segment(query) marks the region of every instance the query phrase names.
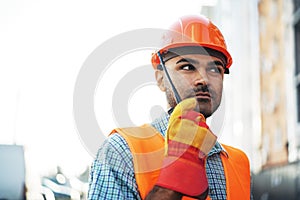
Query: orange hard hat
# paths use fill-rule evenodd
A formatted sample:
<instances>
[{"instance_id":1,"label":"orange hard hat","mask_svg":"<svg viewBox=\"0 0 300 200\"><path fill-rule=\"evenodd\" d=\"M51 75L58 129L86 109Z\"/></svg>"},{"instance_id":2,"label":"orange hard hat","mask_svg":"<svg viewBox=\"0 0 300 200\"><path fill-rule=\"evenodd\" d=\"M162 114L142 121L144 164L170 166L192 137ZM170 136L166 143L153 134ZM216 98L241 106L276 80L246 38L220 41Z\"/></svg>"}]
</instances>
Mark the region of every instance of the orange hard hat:
<instances>
[{"instance_id":1,"label":"orange hard hat","mask_svg":"<svg viewBox=\"0 0 300 200\"><path fill-rule=\"evenodd\" d=\"M216 52L223 56L224 60L225 73L230 71L228 70L232 63L232 58L230 54L227 50L227 47L223 36L219 29L207 18L201 15L188 15L181 18L170 27L168 31L166 31L162 38L162 48L158 50L161 55L166 55L168 51L170 51L179 47L193 47L197 46L202 47L202 49L208 50L208 54L212 54L209 52ZM151 61L154 68L156 70L160 62L157 52L153 53Z\"/></svg>"}]
</instances>

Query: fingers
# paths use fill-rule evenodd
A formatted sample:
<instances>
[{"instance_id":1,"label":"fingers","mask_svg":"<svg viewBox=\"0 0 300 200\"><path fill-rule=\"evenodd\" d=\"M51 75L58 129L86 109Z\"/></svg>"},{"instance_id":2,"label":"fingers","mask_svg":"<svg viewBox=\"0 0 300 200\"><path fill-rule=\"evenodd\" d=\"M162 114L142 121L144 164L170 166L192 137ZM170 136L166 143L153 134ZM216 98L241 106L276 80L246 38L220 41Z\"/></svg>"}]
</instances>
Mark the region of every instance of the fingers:
<instances>
[{"instance_id":1,"label":"fingers","mask_svg":"<svg viewBox=\"0 0 300 200\"><path fill-rule=\"evenodd\" d=\"M186 99L179 103L178 106L182 111L182 112L186 112L192 110L194 110L196 108L197 102L195 98L190 98Z\"/></svg>"},{"instance_id":2,"label":"fingers","mask_svg":"<svg viewBox=\"0 0 300 200\"><path fill-rule=\"evenodd\" d=\"M205 123L206 121L204 117L201 113L191 110L192 111L188 111L181 116L180 119L186 119L194 121L196 124L200 126L200 124L207 124ZM203 127L205 127L209 128L208 127L207 125L205 126Z\"/></svg>"},{"instance_id":3,"label":"fingers","mask_svg":"<svg viewBox=\"0 0 300 200\"><path fill-rule=\"evenodd\" d=\"M188 111L195 110L193 109L197 106L197 102L195 98L189 98L187 99L186 99L180 102L175 108L171 116L170 120L175 119L173 118L178 118L183 115L185 115Z\"/></svg>"}]
</instances>

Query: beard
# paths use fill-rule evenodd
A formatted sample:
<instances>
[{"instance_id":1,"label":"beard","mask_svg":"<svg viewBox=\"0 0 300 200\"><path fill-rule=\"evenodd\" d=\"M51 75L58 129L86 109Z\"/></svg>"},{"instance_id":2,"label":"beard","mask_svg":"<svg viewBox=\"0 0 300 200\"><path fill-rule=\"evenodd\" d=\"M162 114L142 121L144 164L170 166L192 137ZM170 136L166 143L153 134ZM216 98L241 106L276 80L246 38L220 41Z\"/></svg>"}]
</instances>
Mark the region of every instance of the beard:
<instances>
[{"instance_id":1,"label":"beard","mask_svg":"<svg viewBox=\"0 0 300 200\"><path fill-rule=\"evenodd\" d=\"M170 90L170 88L167 88L165 92L166 94L167 101L170 107L170 108L174 108L177 104L176 100L175 100L173 91Z\"/></svg>"},{"instance_id":2,"label":"beard","mask_svg":"<svg viewBox=\"0 0 300 200\"><path fill-rule=\"evenodd\" d=\"M199 87L195 88L185 91L183 95L181 93L180 96L183 100L189 98L196 98L198 103L195 109L193 109L197 112L200 112L206 118L210 117L218 108L221 102L220 99L216 98L217 94L211 90L206 86L197 86ZM167 101L170 107L173 108L177 105L177 103L174 97L175 96L172 90L168 87L165 92L166 92L166 95ZM209 92L211 96L210 95L210 99L205 99L197 98L196 97L195 94L200 91L205 92Z\"/></svg>"}]
</instances>

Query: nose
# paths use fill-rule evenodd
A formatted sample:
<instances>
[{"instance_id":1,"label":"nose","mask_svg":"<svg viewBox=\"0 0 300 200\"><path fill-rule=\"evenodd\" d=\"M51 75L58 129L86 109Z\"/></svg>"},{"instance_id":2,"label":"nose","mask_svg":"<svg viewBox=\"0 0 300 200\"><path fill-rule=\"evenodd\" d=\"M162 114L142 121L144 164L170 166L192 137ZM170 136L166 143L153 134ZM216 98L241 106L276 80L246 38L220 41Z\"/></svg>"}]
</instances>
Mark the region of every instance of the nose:
<instances>
[{"instance_id":1,"label":"nose","mask_svg":"<svg viewBox=\"0 0 300 200\"><path fill-rule=\"evenodd\" d=\"M202 71L198 70L195 75L194 84L194 86L203 85L207 85L208 81L208 79L205 71L201 70Z\"/></svg>"}]
</instances>

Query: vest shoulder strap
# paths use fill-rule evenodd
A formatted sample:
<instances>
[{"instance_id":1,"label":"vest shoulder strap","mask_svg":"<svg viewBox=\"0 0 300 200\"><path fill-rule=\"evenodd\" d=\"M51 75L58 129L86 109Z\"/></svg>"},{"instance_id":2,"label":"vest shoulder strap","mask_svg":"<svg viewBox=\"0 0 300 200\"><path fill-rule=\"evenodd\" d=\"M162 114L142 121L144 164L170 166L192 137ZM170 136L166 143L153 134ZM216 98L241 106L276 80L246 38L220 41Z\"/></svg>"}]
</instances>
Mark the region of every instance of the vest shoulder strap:
<instances>
[{"instance_id":1,"label":"vest shoulder strap","mask_svg":"<svg viewBox=\"0 0 300 200\"><path fill-rule=\"evenodd\" d=\"M134 169L135 173L135 177L141 197L143 200L146 196L154 186L156 182L160 172L164 155L164 139L161 133L158 132L155 128L148 124L146 124L140 127L120 128L115 129L110 133L112 134L117 132L119 134L125 139L131 151L133 158Z\"/></svg>"},{"instance_id":2,"label":"vest shoulder strap","mask_svg":"<svg viewBox=\"0 0 300 200\"><path fill-rule=\"evenodd\" d=\"M250 181L251 183L250 176L250 167L248 158L244 152L236 148L222 144L222 145L228 154L228 157L224 156L225 155L221 156L222 161L224 169L224 172L226 176L227 194L228 199L241 199L241 197L243 197L242 199L250 199L250 192L251 194L250 187Z\"/></svg>"}]
</instances>

